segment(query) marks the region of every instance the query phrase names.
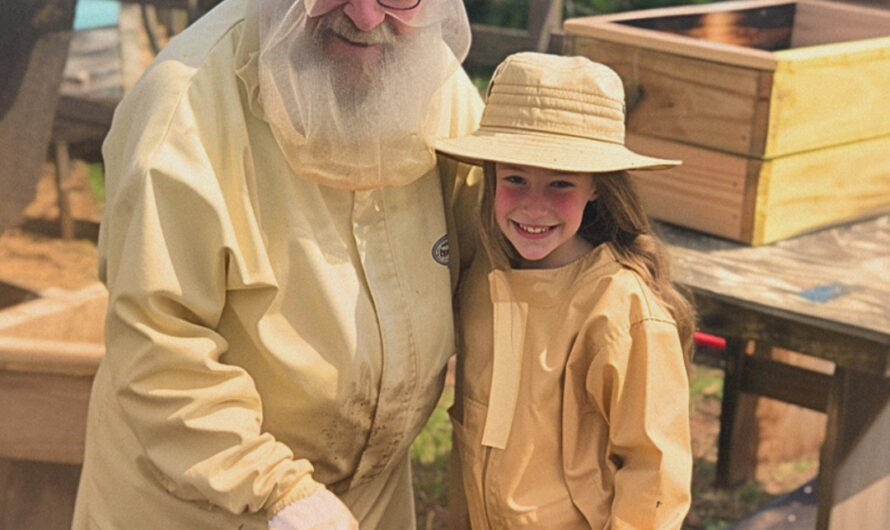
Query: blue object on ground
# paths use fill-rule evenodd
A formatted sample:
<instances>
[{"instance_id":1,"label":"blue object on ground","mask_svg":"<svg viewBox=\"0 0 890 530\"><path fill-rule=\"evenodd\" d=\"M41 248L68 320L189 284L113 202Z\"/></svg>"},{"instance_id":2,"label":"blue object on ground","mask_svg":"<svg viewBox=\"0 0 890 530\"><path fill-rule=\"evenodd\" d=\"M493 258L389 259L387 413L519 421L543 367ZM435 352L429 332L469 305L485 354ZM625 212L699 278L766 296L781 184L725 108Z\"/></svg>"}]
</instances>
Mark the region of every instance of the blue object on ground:
<instances>
[{"instance_id":1,"label":"blue object on ground","mask_svg":"<svg viewBox=\"0 0 890 530\"><path fill-rule=\"evenodd\" d=\"M816 527L818 504L817 479L814 478L797 489L768 503L746 519L731 527L730 530L810 530Z\"/></svg>"},{"instance_id":2,"label":"blue object on ground","mask_svg":"<svg viewBox=\"0 0 890 530\"><path fill-rule=\"evenodd\" d=\"M74 30L86 30L101 27L116 26L118 23L120 4L118 0L78 0L75 7L75 14L73 26Z\"/></svg>"}]
</instances>

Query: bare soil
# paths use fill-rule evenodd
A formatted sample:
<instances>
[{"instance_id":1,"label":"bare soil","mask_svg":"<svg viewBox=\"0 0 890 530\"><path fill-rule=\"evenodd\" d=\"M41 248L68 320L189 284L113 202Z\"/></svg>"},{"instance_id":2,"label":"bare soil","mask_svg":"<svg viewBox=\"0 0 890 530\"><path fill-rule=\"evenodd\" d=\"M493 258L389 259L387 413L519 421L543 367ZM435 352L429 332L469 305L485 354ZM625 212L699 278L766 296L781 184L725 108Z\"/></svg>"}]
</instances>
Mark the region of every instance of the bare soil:
<instances>
[{"instance_id":1,"label":"bare soil","mask_svg":"<svg viewBox=\"0 0 890 530\"><path fill-rule=\"evenodd\" d=\"M22 226L9 229L0 234L0 281L8 283L37 292L52 288L72 290L84 287L97 281L97 254L94 238L63 240L58 237L58 213L57 196L54 181L54 168L52 164L46 164L40 178L35 199L25 210L26 219ZM72 213L79 227L94 227L89 232L94 233L101 216L101 206L95 203L87 179L87 165L81 161L76 161L73 165L71 180L73 184L69 194ZM4 302L0 299L0 308Z\"/></svg>"}]
</instances>

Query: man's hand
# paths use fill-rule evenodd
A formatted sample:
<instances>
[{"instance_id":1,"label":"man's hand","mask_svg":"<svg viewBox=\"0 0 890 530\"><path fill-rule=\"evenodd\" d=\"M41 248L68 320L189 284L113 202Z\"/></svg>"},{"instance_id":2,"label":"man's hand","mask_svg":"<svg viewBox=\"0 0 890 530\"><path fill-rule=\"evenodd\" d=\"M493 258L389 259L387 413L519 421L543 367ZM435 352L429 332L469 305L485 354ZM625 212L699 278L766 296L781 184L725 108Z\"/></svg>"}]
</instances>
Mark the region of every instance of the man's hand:
<instances>
[{"instance_id":1,"label":"man's hand","mask_svg":"<svg viewBox=\"0 0 890 530\"><path fill-rule=\"evenodd\" d=\"M359 530L358 522L347 507L336 496L326 489L322 488L310 496L291 503L274 515L268 524L270 530Z\"/></svg>"}]
</instances>

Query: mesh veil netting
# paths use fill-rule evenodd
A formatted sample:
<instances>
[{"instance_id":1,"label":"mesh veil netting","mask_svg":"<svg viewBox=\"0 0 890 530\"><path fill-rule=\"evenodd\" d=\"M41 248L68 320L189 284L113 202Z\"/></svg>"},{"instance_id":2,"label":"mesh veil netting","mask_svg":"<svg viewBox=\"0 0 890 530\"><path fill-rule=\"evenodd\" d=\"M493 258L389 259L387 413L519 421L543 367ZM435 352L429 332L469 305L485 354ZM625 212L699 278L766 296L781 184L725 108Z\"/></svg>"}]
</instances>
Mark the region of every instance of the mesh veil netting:
<instances>
[{"instance_id":1,"label":"mesh veil netting","mask_svg":"<svg viewBox=\"0 0 890 530\"><path fill-rule=\"evenodd\" d=\"M368 33L357 32L339 7L343 0L253 0L246 22L255 25L259 41L257 64L259 99L263 114L292 169L297 175L329 186L355 190L412 183L435 165L434 141L441 117L440 89L466 55L470 39L470 27L461 0L425 0L409 15L387 10L387 20ZM332 52L326 43L331 33L348 35L350 41L377 45L366 48L351 47L347 53Z\"/></svg>"}]
</instances>

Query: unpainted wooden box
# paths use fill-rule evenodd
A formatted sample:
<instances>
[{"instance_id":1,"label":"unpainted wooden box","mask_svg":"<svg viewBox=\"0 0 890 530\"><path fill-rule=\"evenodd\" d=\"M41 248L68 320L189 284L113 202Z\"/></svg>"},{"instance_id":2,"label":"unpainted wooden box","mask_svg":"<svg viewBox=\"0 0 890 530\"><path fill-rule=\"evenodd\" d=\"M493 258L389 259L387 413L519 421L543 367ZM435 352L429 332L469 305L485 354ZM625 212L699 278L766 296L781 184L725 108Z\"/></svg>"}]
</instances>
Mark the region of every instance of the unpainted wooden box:
<instances>
[{"instance_id":1,"label":"unpainted wooden box","mask_svg":"<svg viewBox=\"0 0 890 530\"><path fill-rule=\"evenodd\" d=\"M890 211L890 11L812 0L756 0L656 9L566 20L565 54L585 56L614 68L624 80L627 99L627 144L644 153L683 160L685 164L670 170L635 174L650 216L756 246L822 227Z\"/></svg>"},{"instance_id":2,"label":"unpainted wooden box","mask_svg":"<svg viewBox=\"0 0 890 530\"><path fill-rule=\"evenodd\" d=\"M103 339L104 314L107 306L107 292L99 282L77 291L47 290L41 297L23 303L0 309L0 461L7 459L22 461L79 464L83 457L88 402L93 378L104 352Z\"/></svg>"}]
</instances>

